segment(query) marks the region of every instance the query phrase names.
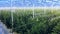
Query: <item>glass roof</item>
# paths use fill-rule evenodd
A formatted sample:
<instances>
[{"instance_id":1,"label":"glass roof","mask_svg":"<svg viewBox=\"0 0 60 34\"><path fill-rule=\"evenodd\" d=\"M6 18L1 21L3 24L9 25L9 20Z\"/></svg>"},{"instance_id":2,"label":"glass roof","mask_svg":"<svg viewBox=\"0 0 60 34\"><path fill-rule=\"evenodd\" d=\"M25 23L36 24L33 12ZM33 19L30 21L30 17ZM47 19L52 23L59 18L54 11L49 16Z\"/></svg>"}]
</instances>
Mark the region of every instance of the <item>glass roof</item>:
<instances>
[{"instance_id":1,"label":"glass roof","mask_svg":"<svg viewBox=\"0 0 60 34\"><path fill-rule=\"evenodd\" d=\"M12 3L12 7L33 7L33 5L36 7L55 7L55 6L59 7L60 5L60 0L0 0L0 7L10 7Z\"/></svg>"}]
</instances>

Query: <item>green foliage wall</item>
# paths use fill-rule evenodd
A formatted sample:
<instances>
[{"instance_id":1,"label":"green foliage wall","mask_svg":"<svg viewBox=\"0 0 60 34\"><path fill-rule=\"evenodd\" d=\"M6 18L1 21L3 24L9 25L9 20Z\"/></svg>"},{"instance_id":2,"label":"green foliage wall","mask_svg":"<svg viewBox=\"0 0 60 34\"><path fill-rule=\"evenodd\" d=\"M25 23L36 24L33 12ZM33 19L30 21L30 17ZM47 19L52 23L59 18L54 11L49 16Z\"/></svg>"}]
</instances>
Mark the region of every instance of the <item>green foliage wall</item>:
<instances>
[{"instance_id":1,"label":"green foliage wall","mask_svg":"<svg viewBox=\"0 0 60 34\"><path fill-rule=\"evenodd\" d=\"M7 25L8 28L11 28L12 23L11 22L11 14L10 10L0 10L0 19L3 23Z\"/></svg>"},{"instance_id":2,"label":"green foliage wall","mask_svg":"<svg viewBox=\"0 0 60 34\"><path fill-rule=\"evenodd\" d=\"M15 12L13 12L13 32L17 32L19 34L60 34L60 26L59 28L60 24L60 20L59 16L60 18L60 14L59 10L57 10L45 9L45 11L42 9L35 9L34 13L35 11L34 15L34 19L33 16L33 10L31 9L26 9L25 11L22 9L18 9L20 10L15 10ZM8 28L12 28L12 22L11 15L11 11L10 10L6 11L8 10L1 10L0 13L0 21L1 19L3 23L7 25Z\"/></svg>"}]
</instances>

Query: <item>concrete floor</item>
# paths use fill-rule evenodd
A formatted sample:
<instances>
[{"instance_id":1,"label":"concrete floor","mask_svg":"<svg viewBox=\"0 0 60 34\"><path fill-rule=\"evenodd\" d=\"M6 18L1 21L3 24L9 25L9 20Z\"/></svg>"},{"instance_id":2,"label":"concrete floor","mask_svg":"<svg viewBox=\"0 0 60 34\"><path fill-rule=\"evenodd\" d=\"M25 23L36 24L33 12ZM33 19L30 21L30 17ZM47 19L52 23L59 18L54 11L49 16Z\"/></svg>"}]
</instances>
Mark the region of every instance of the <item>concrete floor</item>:
<instances>
[{"instance_id":1,"label":"concrete floor","mask_svg":"<svg viewBox=\"0 0 60 34\"><path fill-rule=\"evenodd\" d=\"M9 33L5 25L1 22L0 23L0 34L9 34Z\"/></svg>"}]
</instances>

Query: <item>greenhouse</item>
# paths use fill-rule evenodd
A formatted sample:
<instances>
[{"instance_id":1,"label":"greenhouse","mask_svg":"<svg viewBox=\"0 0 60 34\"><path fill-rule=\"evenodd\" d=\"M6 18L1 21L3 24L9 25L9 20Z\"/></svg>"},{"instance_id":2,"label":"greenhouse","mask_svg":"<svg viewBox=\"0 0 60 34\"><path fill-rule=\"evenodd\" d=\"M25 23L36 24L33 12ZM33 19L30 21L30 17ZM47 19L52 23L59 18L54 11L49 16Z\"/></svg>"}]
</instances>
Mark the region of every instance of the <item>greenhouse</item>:
<instances>
[{"instance_id":1,"label":"greenhouse","mask_svg":"<svg viewBox=\"0 0 60 34\"><path fill-rule=\"evenodd\" d=\"M60 34L60 7L59 9L60 5L60 1L58 0L32 0L34 1L30 0L0 0L0 34ZM33 4L33 2L34 2L34 3Z\"/></svg>"}]
</instances>

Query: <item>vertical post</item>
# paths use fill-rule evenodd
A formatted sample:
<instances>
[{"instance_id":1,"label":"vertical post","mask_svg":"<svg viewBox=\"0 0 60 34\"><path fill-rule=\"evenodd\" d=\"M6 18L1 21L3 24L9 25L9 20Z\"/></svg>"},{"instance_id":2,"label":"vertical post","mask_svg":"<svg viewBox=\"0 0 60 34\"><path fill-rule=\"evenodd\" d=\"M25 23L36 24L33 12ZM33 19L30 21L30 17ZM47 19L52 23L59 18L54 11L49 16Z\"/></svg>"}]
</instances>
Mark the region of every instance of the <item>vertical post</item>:
<instances>
[{"instance_id":1,"label":"vertical post","mask_svg":"<svg viewBox=\"0 0 60 34\"><path fill-rule=\"evenodd\" d=\"M13 13L12 4L12 0L11 1L11 8L10 6L11 11L11 15L12 27L12 34L13 34Z\"/></svg>"},{"instance_id":2,"label":"vertical post","mask_svg":"<svg viewBox=\"0 0 60 34\"><path fill-rule=\"evenodd\" d=\"M34 3L33 5L33 19L34 17Z\"/></svg>"},{"instance_id":3,"label":"vertical post","mask_svg":"<svg viewBox=\"0 0 60 34\"><path fill-rule=\"evenodd\" d=\"M46 6L42 9L44 9L44 17L45 15L45 14L47 11L46 12L47 8Z\"/></svg>"},{"instance_id":4,"label":"vertical post","mask_svg":"<svg viewBox=\"0 0 60 34\"><path fill-rule=\"evenodd\" d=\"M52 14L53 12L53 2L52 4Z\"/></svg>"},{"instance_id":5,"label":"vertical post","mask_svg":"<svg viewBox=\"0 0 60 34\"><path fill-rule=\"evenodd\" d=\"M24 8L24 13L25 11L25 6Z\"/></svg>"}]
</instances>

